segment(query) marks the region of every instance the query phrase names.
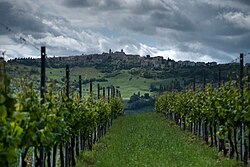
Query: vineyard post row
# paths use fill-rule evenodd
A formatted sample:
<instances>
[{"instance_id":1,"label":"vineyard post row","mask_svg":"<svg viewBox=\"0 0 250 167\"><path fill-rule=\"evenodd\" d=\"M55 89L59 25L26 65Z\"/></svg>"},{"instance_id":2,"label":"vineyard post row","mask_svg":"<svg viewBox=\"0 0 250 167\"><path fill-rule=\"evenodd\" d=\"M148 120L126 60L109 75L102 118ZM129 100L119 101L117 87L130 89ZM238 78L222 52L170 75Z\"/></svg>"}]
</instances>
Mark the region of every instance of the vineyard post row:
<instances>
[{"instance_id":1,"label":"vineyard post row","mask_svg":"<svg viewBox=\"0 0 250 167\"><path fill-rule=\"evenodd\" d=\"M120 98L120 93L112 85L110 88L108 103L105 97L105 87L103 90L103 99L95 98L92 93L92 80L90 85L91 89L90 97L86 99L82 99L81 80L81 76L79 76L79 96L69 97L69 81L70 73L69 66L66 67L66 87L59 88L57 92L53 93L56 86L55 82L45 86L46 78L45 60L46 54L46 48L41 46L41 70L40 93L33 88L33 81L23 79L15 81L19 91L13 92L9 89L10 83L5 71L5 60L0 60L0 77L1 81L0 90L0 129L1 133L0 142L0 166L10 167L15 166L25 167L32 164L32 167L55 167L59 166L63 167L76 166L76 157L83 151L87 149L92 149L92 144L102 138L106 133L107 129L112 124L112 120L118 116L123 114L123 106ZM100 98L100 86L98 92ZM116 96L119 98L114 98Z\"/></svg>"},{"instance_id":2,"label":"vineyard post row","mask_svg":"<svg viewBox=\"0 0 250 167\"><path fill-rule=\"evenodd\" d=\"M42 99L41 103L43 104L45 101L45 87L46 77L45 64L46 54L46 50L45 46L42 46L41 49L41 79L40 83L41 81L40 86L40 95ZM42 145L40 151L41 167L44 167L45 165L44 158L45 160L44 155L44 148Z\"/></svg>"},{"instance_id":3,"label":"vineyard post row","mask_svg":"<svg viewBox=\"0 0 250 167\"><path fill-rule=\"evenodd\" d=\"M244 75L243 71L244 65L244 56L242 52L240 55L240 76L239 74L240 82L239 80L240 84L240 105L243 106L244 101L244 83L243 79ZM241 161L244 161L245 164L247 164L247 155L245 155L245 149L247 150L247 148L245 148L245 128L244 121L244 117L241 119L243 119L241 125L241 145L240 149L241 153ZM242 112L244 109L242 106Z\"/></svg>"},{"instance_id":4,"label":"vineyard post row","mask_svg":"<svg viewBox=\"0 0 250 167\"><path fill-rule=\"evenodd\" d=\"M238 145L240 145L240 160L246 165L250 156L250 130L249 117L250 112L249 107L250 95L249 88L244 87L244 54L240 53L239 80L234 84L229 82L221 87L221 70L218 71L218 89L214 89L212 85L209 85L206 89L205 76L203 79L203 89L196 89L195 75L193 79L193 91L181 92L175 92L166 93L159 97L156 104L156 111L165 113L169 118L173 120L184 130L189 129L194 134L202 137L207 144L210 142L211 146L219 147L219 151L223 151L224 155L228 154L230 158L234 157L236 154L236 159L239 159ZM231 137L233 129L233 141ZM209 138L209 133L210 135L210 141Z\"/></svg>"},{"instance_id":5,"label":"vineyard post row","mask_svg":"<svg viewBox=\"0 0 250 167\"><path fill-rule=\"evenodd\" d=\"M92 148L93 143L94 143L99 140L102 136L106 134L107 129L105 128L112 126L112 122L115 117L113 113L110 117L109 121L102 127L99 124L95 129L93 133L92 131L89 135L88 144L89 149L91 150ZM41 46L41 83L40 92L43 104L45 101L44 92L45 94L46 70L45 66L46 56L46 50L45 46ZM66 156L70 153L72 155L71 160L72 158L72 166L76 166L75 157L74 159L75 155L74 156L75 151L74 149L70 150L69 148L69 144L70 143L66 142L65 151L65 158L64 163L65 161L65 167L71 166L70 165L70 156ZM108 91L108 101L110 104L110 99L117 97L121 98L121 94L119 90L117 89L112 85L107 87ZM69 101L70 98L69 96L70 80L70 72L69 65L66 65L66 95ZM44 153L44 148L42 147L41 151L40 149L41 166L45 166ZM80 100L82 97L82 86L81 75L79 75L79 94ZM92 99L93 95L93 83L91 79L90 80L90 96ZM97 89L97 99L100 99L100 92L101 88L99 83L98 82ZM75 148L75 137L71 139L71 148ZM103 87L103 97L105 100L105 87ZM71 151L71 153L68 152Z\"/></svg>"}]
</instances>

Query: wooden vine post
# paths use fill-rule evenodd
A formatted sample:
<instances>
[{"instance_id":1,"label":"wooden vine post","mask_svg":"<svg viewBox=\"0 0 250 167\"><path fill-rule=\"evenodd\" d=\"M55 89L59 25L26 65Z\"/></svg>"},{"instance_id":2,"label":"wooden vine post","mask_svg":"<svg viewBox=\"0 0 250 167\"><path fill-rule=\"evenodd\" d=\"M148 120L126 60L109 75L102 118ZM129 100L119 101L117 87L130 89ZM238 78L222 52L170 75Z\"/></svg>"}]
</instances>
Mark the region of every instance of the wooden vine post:
<instances>
[{"instance_id":1,"label":"wooden vine post","mask_svg":"<svg viewBox=\"0 0 250 167\"><path fill-rule=\"evenodd\" d=\"M41 102L42 104L45 103L45 80L46 76L45 71L45 66L46 52L46 48L47 47L43 46L41 48L41 74L40 89L40 96L42 100ZM43 167L45 166L44 159L44 148L45 147L41 146L40 151L40 166ZM36 162L36 167L37 165L39 166L38 162L37 164Z\"/></svg>"},{"instance_id":2,"label":"wooden vine post","mask_svg":"<svg viewBox=\"0 0 250 167\"><path fill-rule=\"evenodd\" d=\"M240 146L241 150L241 161L245 162L243 163L246 164L247 164L247 148L245 148L245 131L244 118L242 118L241 127L241 148ZM241 97L240 102L242 107L242 111L244 110L243 106L244 100L244 83L243 79L244 73L243 74L244 62L244 57L243 53L240 53L240 93Z\"/></svg>"}]
</instances>

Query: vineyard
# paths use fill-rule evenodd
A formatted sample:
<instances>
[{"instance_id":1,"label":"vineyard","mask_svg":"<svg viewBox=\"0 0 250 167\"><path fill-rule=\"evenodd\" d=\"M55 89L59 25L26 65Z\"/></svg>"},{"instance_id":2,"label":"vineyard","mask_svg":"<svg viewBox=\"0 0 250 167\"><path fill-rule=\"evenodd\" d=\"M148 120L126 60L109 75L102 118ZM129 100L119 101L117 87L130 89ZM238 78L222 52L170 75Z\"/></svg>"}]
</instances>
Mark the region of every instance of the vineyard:
<instances>
[{"instance_id":1,"label":"vineyard","mask_svg":"<svg viewBox=\"0 0 250 167\"><path fill-rule=\"evenodd\" d=\"M69 67L66 68L66 81L64 86L52 81L45 84L45 54L42 50L42 55L44 55L44 59L42 59L41 80L40 92L36 83L27 78L15 79L14 77L11 82L5 72L5 62L1 60L0 83L0 135L0 166L7 166L5 167L18 166L22 167L31 166L39 167L48 166L53 167L57 166L66 167L76 165L76 157L83 151L87 149L92 149L92 145L105 135L108 128L112 125L112 121L118 116L123 114L123 105L120 96L119 91L112 87L108 88L108 96L106 96L104 91L101 99L99 85L98 88L98 96L94 95L91 84L90 92L90 96L82 98L81 89L81 85L79 91L72 92L69 85ZM15 85L15 91L11 86Z\"/></svg>"},{"instance_id":2,"label":"vineyard","mask_svg":"<svg viewBox=\"0 0 250 167\"><path fill-rule=\"evenodd\" d=\"M219 87L209 84L197 90L187 90L183 92L171 91L173 92L166 92L158 98L155 108L156 112L164 113L166 117L173 120L184 130L188 130L202 138L204 141L212 147L218 147L219 151L222 151L224 155L233 158L239 159L246 164L248 163L250 156L250 107L249 109L250 95L249 78L243 78L243 61L242 59L239 81L231 81L224 84L219 83Z\"/></svg>"},{"instance_id":3,"label":"vineyard","mask_svg":"<svg viewBox=\"0 0 250 167\"><path fill-rule=\"evenodd\" d=\"M41 0L0 0L0 163L0 167L170 167L240 167L250 166L250 0L124 0Z\"/></svg>"},{"instance_id":4,"label":"vineyard","mask_svg":"<svg viewBox=\"0 0 250 167\"><path fill-rule=\"evenodd\" d=\"M29 76L23 76L15 78L9 78L6 73L5 62L1 60L0 69L0 135L0 166L8 167L17 166L24 167L28 166L37 167L55 167L59 166L64 167L76 166L78 159L82 153L92 149L95 143L99 143L117 117L123 114L124 110L120 92L115 86L102 87L97 83L97 94L94 93L92 81L90 80L89 94L83 97L82 92L82 81L80 75L78 84L70 84L70 69L68 65L66 67L63 82L46 79L45 56L45 47L41 47L41 80L34 79ZM164 93L158 97L155 106L155 111L174 121L183 130L189 130L191 133L200 137L211 147L215 147L226 156L232 159L235 158L247 164L250 158L250 110L249 106L250 98L250 93L249 78L243 76L243 55L241 55L240 71L239 80L222 83L219 78L218 87L213 84L204 84L202 89L195 87L195 80L193 90L187 89L183 91L172 90ZM122 149L128 150L125 144L130 145L132 139L136 147L131 148L137 154L142 154L140 149L147 149L152 147L156 141L160 143L167 140L170 136L165 135L170 132L174 136L174 130L164 130L165 125L161 123L157 125L154 120L149 121L145 124L145 120L150 119L150 115L123 118L130 123L125 123L121 121L121 125L131 130L122 132L119 127L117 133L124 139L124 143L114 142L111 144L116 144ZM143 164L147 161L152 164L170 164L171 158L174 154L168 154L168 162L158 162L157 158L150 154L154 161L143 159L137 161ZM159 140L152 138L157 130L151 127L157 126L162 128L164 132ZM165 143L166 148L162 151L162 155L171 145ZM142 137L147 142L143 144L139 142ZM177 144L175 148L180 154L183 150L178 151L179 146ZM138 131L131 133L136 126ZM151 115L152 119L157 119L157 116ZM189 143L182 140L189 148ZM143 126L138 125L140 119L140 121ZM161 143L156 146L161 148ZM147 132L150 126L151 132ZM105 158L101 162L105 164ZM203 162L209 164L209 160ZM136 134L141 130L140 135ZM124 154L121 151L117 154ZM138 118L138 122L133 120ZM125 156L129 156L130 151ZM194 160L194 164L199 164ZM98 161L94 162L90 164L98 163ZM126 161L122 163L126 166ZM116 162L110 162L112 165ZM110 150L115 152L118 150ZM193 145L190 148L194 149Z\"/></svg>"}]
</instances>

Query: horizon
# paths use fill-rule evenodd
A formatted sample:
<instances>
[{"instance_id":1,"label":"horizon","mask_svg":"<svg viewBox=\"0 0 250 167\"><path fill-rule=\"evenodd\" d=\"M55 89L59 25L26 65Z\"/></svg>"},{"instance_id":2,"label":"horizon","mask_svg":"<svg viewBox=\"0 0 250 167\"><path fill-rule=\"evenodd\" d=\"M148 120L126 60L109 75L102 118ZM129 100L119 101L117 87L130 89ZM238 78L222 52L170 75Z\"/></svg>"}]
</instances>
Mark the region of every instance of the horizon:
<instances>
[{"instance_id":1,"label":"horizon","mask_svg":"<svg viewBox=\"0 0 250 167\"><path fill-rule=\"evenodd\" d=\"M170 59L172 61L177 62L175 63L180 62L185 62L185 61L197 63L214 63L214 62L218 65L238 63L240 63L235 61L238 59L240 58L237 58L234 60L230 62L223 63L219 63L215 61L211 61L206 62L202 61L192 61L187 59L185 60L178 60L172 59L168 57L168 58L163 57L165 56L158 55L154 56L148 55L151 57L149 58L157 57L161 57L166 60ZM66 57L64 58L82 56L96 55L109 54L111 54L107 52L103 52L101 53L92 53L88 54L74 55L55 56L47 57L46 55L46 59L53 58ZM6 61L11 61L17 59L41 59L41 57L14 57L16 58L9 59ZM128 55L125 51L124 53L127 57L127 55L137 56L137 55L141 57L142 58L146 58L147 55L142 56L142 55L135 54L129 53ZM114 51L116 52L112 52L112 54L117 52L121 52L119 51ZM244 64L249 64L250 62L248 63L245 62ZM4 60L6 60L5 57ZM250 54L249 52L248 54Z\"/></svg>"}]
</instances>

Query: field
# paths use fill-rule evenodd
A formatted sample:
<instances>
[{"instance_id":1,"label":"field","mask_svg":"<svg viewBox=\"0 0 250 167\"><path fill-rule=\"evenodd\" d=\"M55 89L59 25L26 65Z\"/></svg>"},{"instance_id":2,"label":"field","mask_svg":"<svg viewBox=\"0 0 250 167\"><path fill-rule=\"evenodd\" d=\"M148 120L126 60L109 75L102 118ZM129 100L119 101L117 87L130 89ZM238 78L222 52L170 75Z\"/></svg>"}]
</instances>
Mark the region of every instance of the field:
<instances>
[{"instance_id":1,"label":"field","mask_svg":"<svg viewBox=\"0 0 250 167\"><path fill-rule=\"evenodd\" d=\"M221 156L218 151L205 145L201 140L191 135L190 133L181 131L171 122L167 120L160 114L150 112L148 113L127 115L119 118L115 121L108 134L105 138L95 145L93 151L88 151L84 152L78 163L77 167L90 166L100 166L104 167L113 166L178 166L202 167L205 166L214 167L218 166L222 167L239 166L235 160L230 160Z\"/></svg>"},{"instance_id":2,"label":"field","mask_svg":"<svg viewBox=\"0 0 250 167\"><path fill-rule=\"evenodd\" d=\"M79 74L81 75L83 80L94 79L92 78L99 79L103 78L107 79L107 82L97 82L93 82L93 87L94 93L97 93L97 83L101 85L106 87L112 85L119 88L120 91L124 100L128 100L132 94L140 92L142 96L145 93L149 93L154 96L154 93L150 92L150 85L153 84L159 85L168 83L174 78L164 79L150 79L144 78L138 75L132 75L126 70L115 71L115 75L107 73L103 73L98 70L94 68L86 67L74 67L70 69L70 83L78 83ZM20 65L11 65L8 69L8 71L11 71L11 75L21 77L20 74L28 73L29 76L30 77L39 79L40 68L36 67ZM49 80L53 80L62 81L65 76L65 68L46 68L46 76ZM82 85L83 90L83 94L89 94L89 83ZM30 71L34 71L35 73L31 75L29 73Z\"/></svg>"}]
</instances>

